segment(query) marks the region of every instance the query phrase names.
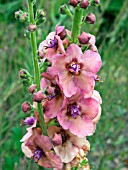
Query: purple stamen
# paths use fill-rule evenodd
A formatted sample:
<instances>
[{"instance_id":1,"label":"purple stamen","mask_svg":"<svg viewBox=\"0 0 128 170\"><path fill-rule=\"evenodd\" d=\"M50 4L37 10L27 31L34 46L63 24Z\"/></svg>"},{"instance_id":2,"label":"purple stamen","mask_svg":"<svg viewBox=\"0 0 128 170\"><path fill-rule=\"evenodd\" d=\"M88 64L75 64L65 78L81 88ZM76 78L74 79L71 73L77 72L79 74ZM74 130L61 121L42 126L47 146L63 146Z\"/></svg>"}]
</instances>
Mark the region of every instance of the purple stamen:
<instances>
[{"instance_id":1,"label":"purple stamen","mask_svg":"<svg viewBox=\"0 0 128 170\"><path fill-rule=\"evenodd\" d=\"M44 153L39 147L35 152L33 156L33 159L35 160L36 164L39 160L44 154Z\"/></svg>"},{"instance_id":2,"label":"purple stamen","mask_svg":"<svg viewBox=\"0 0 128 170\"><path fill-rule=\"evenodd\" d=\"M71 105L70 107L69 105L69 110L70 114L73 118L77 118L78 115L81 115L81 112L79 106L75 105Z\"/></svg>"},{"instance_id":3,"label":"purple stamen","mask_svg":"<svg viewBox=\"0 0 128 170\"><path fill-rule=\"evenodd\" d=\"M56 38L52 39L54 40L49 40L47 48L56 48L58 46L58 42Z\"/></svg>"},{"instance_id":4,"label":"purple stamen","mask_svg":"<svg viewBox=\"0 0 128 170\"><path fill-rule=\"evenodd\" d=\"M69 65L68 69L71 73L78 74L79 74L80 70L80 65L74 62L73 62Z\"/></svg>"},{"instance_id":5,"label":"purple stamen","mask_svg":"<svg viewBox=\"0 0 128 170\"><path fill-rule=\"evenodd\" d=\"M24 125L30 125L30 126L34 124L35 120L35 118L33 117L27 117L23 122Z\"/></svg>"}]
</instances>

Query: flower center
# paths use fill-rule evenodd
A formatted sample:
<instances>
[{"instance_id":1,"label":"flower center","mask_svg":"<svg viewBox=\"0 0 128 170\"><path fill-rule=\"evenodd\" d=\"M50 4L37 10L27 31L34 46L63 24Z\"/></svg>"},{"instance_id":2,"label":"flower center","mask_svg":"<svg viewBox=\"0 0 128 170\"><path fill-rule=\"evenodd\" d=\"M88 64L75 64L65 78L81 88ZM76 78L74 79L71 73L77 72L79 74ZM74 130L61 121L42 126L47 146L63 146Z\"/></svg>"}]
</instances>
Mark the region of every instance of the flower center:
<instances>
[{"instance_id":1,"label":"flower center","mask_svg":"<svg viewBox=\"0 0 128 170\"><path fill-rule=\"evenodd\" d=\"M66 134L66 133L62 131L60 134L61 134L62 140L62 144L64 144L69 138L68 134Z\"/></svg>"},{"instance_id":2,"label":"flower center","mask_svg":"<svg viewBox=\"0 0 128 170\"><path fill-rule=\"evenodd\" d=\"M47 48L56 48L58 46L58 42L56 38L55 37L52 41L52 39L48 41L48 45Z\"/></svg>"},{"instance_id":3,"label":"flower center","mask_svg":"<svg viewBox=\"0 0 128 170\"><path fill-rule=\"evenodd\" d=\"M39 160L44 154L44 153L39 147L35 152L33 156L33 159L35 160L36 164Z\"/></svg>"},{"instance_id":4,"label":"flower center","mask_svg":"<svg viewBox=\"0 0 128 170\"><path fill-rule=\"evenodd\" d=\"M77 62L72 62L72 63L68 65L68 68L69 72L74 73L72 74L78 75L80 72L80 64L76 63Z\"/></svg>"},{"instance_id":5,"label":"flower center","mask_svg":"<svg viewBox=\"0 0 128 170\"><path fill-rule=\"evenodd\" d=\"M72 117L76 119L78 115L81 115L81 112L79 106L75 104L71 105L69 105L68 108L68 112Z\"/></svg>"}]
</instances>

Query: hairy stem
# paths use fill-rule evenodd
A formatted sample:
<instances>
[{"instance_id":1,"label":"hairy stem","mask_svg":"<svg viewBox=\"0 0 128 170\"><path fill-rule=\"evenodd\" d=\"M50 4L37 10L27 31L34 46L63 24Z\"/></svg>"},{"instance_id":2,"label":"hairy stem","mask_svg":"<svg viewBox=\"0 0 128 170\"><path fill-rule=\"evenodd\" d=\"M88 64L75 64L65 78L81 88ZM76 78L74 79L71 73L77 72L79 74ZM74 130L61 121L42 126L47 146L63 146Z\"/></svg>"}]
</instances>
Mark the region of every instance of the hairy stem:
<instances>
[{"instance_id":1,"label":"hairy stem","mask_svg":"<svg viewBox=\"0 0 128 170\"><path fill-rule=\"evenodd\" d=\"M37 89L39 92L40 88L40 72L38 63L37 54L37 45L36 36L36 32L34 31L35 32L31 32L31 44L33 57L34 71L34 78L35 82L37 85ZM47 131L45 125L43 113L42 107L41 103L38 103L38 111L40 119L40 125L44 135L47 135ZM32 24L35 24L34 18L33 3L31 0L28 0L28 7L30 19L30 23Z\"/></svg>"},{"instance_id":2,"label":"hairy stem","mask_svg":"<svg viewBox=\"0 0 128 170\"><path fill-rule=\"evenodd\" d=\"M72 32L72 41L73 43L77 43L78 41L78 36L80 35L82 22L83 14L83 9L82 9L78 7L76 7L73 21Z\"/></svg>"}]
</instances>

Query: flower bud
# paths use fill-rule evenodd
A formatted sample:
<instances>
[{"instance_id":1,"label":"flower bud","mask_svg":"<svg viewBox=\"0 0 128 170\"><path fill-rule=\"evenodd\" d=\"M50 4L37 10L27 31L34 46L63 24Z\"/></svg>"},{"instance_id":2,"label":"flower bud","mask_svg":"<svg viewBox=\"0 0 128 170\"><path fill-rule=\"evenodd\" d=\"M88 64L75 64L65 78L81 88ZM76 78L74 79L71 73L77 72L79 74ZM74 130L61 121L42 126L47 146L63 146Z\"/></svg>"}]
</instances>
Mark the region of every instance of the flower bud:
<instances>
[{"instance_id":1,"label":"flower bud","mask_svg":"<svg viewBox=\"0 0 128 170\"><path fill-rule=\"evenodd\" d=\"M31 116L32 117L28 117L24 120L21 120L21 125L27 125L32 126L34 124L35 120L35 118Z\"/></svg>"},{"instance_id":2,"label":"flower bud","mask_svg":"<svg viewBox=\"0 0 128 170\"><path fill-rule=\"evenodd\" d=\"M95 6L99 6L100 4L100 0L94 0L90 3Z\"/></svg>"},{"instance_id":3,"label":"flower bud","mask_svg":"<svg viewBox=\"0 0 128 170\"><path fill-rule=\"evenodd\" d=\"M24 78L26 74L27 73L23 70L20 70L19 75L20 78Z\"/></svg>"},{"instance_id":4,"label":"flower bud","mask_svg":"<svg viewBox=\"0 0 128 170\"><path fill-rule=\"evenodd\" d=\"M71 6L76 7L80 1L81 0L70 0L69 3Z\"/></svg>"},{"instance_id":5,"label":"flower bud","mask_svg":"<svg viewBox=\"0 0 128 170\"><path fill-rule=\"evenodd\" d=\"M64 26L58 26L57 24L56 29L56 33L59 37L60 35L61 40L65 39L66 37L66 31Z\"/></svg>"},{"instance_id":6,"label":"flower bud","mask_svg":"<svg viewBox=\"0 0 128 170\"><path fill-rule=\"evenodd\" d=\"M91 13L90 12L86 18L86 22L90 24L94 24L96 20L96 18L94 14Z\"/></svg>"},{"instance_id":7,"label":"flower bud","mask_svg":"<svg viewBox=\"0 0 128 170\"><path fill-rule=\"evenodd\" d=\"M91 37L89 36L90 35L84 32L83 31L79 37L78 36L79 43L84 44L88 44L89 41Z\"/></svg>"},{"instance_id":8,"label":"flower bud","mask_svg":"<svg viewBox=\"0 0 128 170\"><path fill-rule=\"evenodd\" d=\"M54 146L58 146L58 145L62 144L62 139L61 134L59 134L55 133L54 138L53 136L52 141Z\"/></svg>"},{"instance_id":9,"label":"flower bud","mask_svg":"<svg viewBox=\"0 0 128 170\"><path fill-rule=\"evenodd\" d=\"M22 106L20 107L22 107L22 111L25 113L27 113L31 110L31 106L26 100L23 104L22 102Z\"/></svg>"},{"instance_id":10,"label":"flower bud","mask_svg":"<svg viewBox=\"0 0 128 170\"><path fill-rule=\"evenodd\" d=\"M24 14L20 15L20 21L22 22L26 22L28 19L28 14L26 13L22 13Z\"/></svg>"},{"instance_id":11,"label":"flower bud","mask_svg":"<svg viewBox=\"0 0 128 170\"><path fill-rule=\"evenodd\" d=\"M37 84L32 84L28 89L28 90L30 93L34 93L34 91L35 91L37 86L35 85Z\"/></svg>"},{"instance_id":12,"label":"flower bud","mask_svg":"<svg viewBox=\"0 0 128 170\"><path fill-rule=\"evenodd\" d=\"M23 69L21 71L20 69L19 76L21 78L26 79L32 76L30 74L27 70Z\"/></svg>"},{"instance_id":13,"label":"flower bud","mask_svg":"<svg viewBox=\"0 0 128 170\"><path fill-rule=\"evenodd\" d=\"M18 19L20 18L21 11L19 10L20 11L16 11L15 14L15 18Z\"/></svg>"},{"instance_id":14,"label":"flower bud","mask_svg":"<svg viewBox=\"0 0 128 170\"><path fill-rule=\"evenodd\" d=\"M36 28L37 28L35 24L30 24L28 28L28 31L32 32L36 30Z\"/></svg>"},{"instance_id":15,"label":"flower bud","mask_svg":"<svg viewBox=\"0 0 128 170\"><path fill-rule=\"evenodd\" d=\"M66 4L65 4L61 6L59 10L59 13L62 14L67 14L68 9L69 10Z\"/></svg>"},{"instance_id":16,"label":"flower bud","mask_svg":"<svg viewBox=\"0 0 128 170\"><path fill-rule=\"evenodd\" d=\"M33 101L40 103L44 98L44 94L40 91L39 91L33 94Z\"/></svg>"},{"instance_id":17,"label":"flower bud","mask_svg":"<svg viewBox=\"0 0 128 170\"><path fill-rule=\"evenodd\" d=\"M80 2L80 7L86 9L89 5L89 0L82 0L81 4Z\"/></svg>"},{"instance_id":18,"label":"flower bud","mask_svg":"<svg viewBox=\"0 0 128 170\"><path fill-rule=\"evenodd\" d=\"M46 14L43 9L39 9L37 12L37 18L42 18L46 16Z\"/></svg>"}]
</instances>

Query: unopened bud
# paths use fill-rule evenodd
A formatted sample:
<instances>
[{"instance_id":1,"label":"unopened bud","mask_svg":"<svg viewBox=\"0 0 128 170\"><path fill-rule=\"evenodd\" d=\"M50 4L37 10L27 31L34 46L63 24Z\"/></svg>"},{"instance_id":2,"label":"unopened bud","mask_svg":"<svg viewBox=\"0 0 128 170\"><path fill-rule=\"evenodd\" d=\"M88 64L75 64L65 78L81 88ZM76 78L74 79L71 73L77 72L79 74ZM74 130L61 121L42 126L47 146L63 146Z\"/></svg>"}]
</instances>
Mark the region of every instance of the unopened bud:
<instances>
[{"instance_id":1,"label":"unopened bud","mask_svg":"<svg viewBox=\"0 0 128 170\"><path fill-rule=\"evenodd\" d=\"M15 18L18 19L20 18L21 11L19 10L20 11L16 11L15 14Z\"/></svg>"},{"instance_id":2,"label":"unopened bud","mask_svg":"<svg viewBox=\"0 0 128 170\"><path fill-rule=\"evenodd\" d=\"M92 0L91 4L95 6L99 6L100 4L100 0Z\"/></svg>"},{"instance_id":3,"label":"unopened bud","mask_svg":"<svg viewBox=\"0 0 128 170\"><path fill-rule=\"evenodd\" d=\"M26 78L31 77L30 73L26 70L25 69L21 69L23 70L20 70L19 75L20 78Z\"/></svg>"},{"instance_id":4,"label":"unopened bud","mask_svg":"<svg viewBox=\"0 0 128 170\"><path fill-rule=\"evenodd\" d=\"M65 4L61 6L59 10L60 14L66 14L66 11L68 8L66 4Z\"/></svg>"},{"instance_id":5,"label":"unopened bud","mask_svg":"<svg viewBox=\"0 0 128 170\"><path fill-rule=\"evenodd\" d=\"M84 44L88 44L89 41L91 37L89 36L90 35L84 32L83 31L79 37L78 36L79 43Z\"/></svg>"},{"instance_id":6,"label":"unopened bud","mask_svg":"<svg viewBox=\"0 0 128 170\"><path fill-rule=\"evenodd\" d=\"M39 9L37 12L37 18L41 18L46 16L46 14L43 9Z\"/></svg>"},{"instance_id":7,"label":"unopened bud","mask_svg":"<svg viewBox=\"0 0 128 170\"><path fill-rule=\"evenodd\" d=\"M54 138L53 136L52 141L54 146L58 146L58 145L62 144L62 139L61 134L59 134L55 133Z\"/></svg>"},{"instance_id":8,"label":"unopened bud","mask_svg":"<svg viewBox=\"0 0 128 170\"><path fill-rule=\"evenodd\" d=\"M66 38L66 31L64 26L58 26L57 24L56 29L56 33L59 37L60 35L60 37L62 40Z\"/></svg>"},{"instance_id":9,"label":"unopened bud","mask_svg":"<svg viewBox=\"0 0 128 170\"><path fill-rule=\"evenodd\" d=\"M20 21L22 22L24 22L28 21L28 14L26 13L22 13L24 14L20 15Z\"/></svg>"},{"instance_id":10,"label":"unopened bud","mask_svg":"<svg viewBox=\"0 0 128 170\"><path fill-rule=\"evenodd\" d=\"M31 116L32 117L28 117L24 120L21 120L21 125L27 125L32 126L34 124L35 120L35 118Z\"/></svg>"},{"instance_id":11,"label":"unopened bud","mask_svg":"<svg viewBox=\"0 0 128 170\"><path fill-rule=\"evenodd\" d=\"M32 84L28 89L28 90L30 93L34 93L34 91L35 91L37 86L35 85L37 84Z\"/></svg>"},{"instance_id":12,"label":"unopened bud","mask_svg":"<svg viewBox=\"0 0 128 170\"><path fill-rule=\"evenodd\" d=\"M33 101L38 102L40 103L44 98L44 94L40 91L39 91L33 94Z\"/></svg>"},{"instance_id":13,"label":"unopened bud","mask_svg":"<svg viewBox=\"0 0 128 170\"><path fill-rule=\"evenodd\" d=\"M80 7L86 9L89 5L89 0L82 0L81 4L80 2Z\"/></svg>"},{"instance_id":14,"label":"unopened bud","mask_svg":"<svg viewBox=\"0 0 128 170\"><path fill-rule=\"evenodd\" d=\"M96 18L94 14L91 13L90 12L86 18L86 22L90 24L94 24L96 20Z\"/></svg>"},{"instance_id":15,"label":"unopened bud","mask_svg":"<svg viewBox=\"0 0 128 170\"><path fill-rule=\"evenodd\" d=\"M69 3L71 6L76 7L80 1L81 0L70 0Z\"/></svg>"},{"instance_id":16,"label":"unopened bud","mask_svg":"<svg viewBox=\"0 0 128 170\"><path fill-rule=\"evenodd\" d=\"M37 28L35 24L30 24L28 28L28 31L32 32L36 30L36 28Z\"/></svg>"},{"instance_id":17,"label":"unopened bud","mask_svg":"<svg viewBox=\"0 0 128 170\"><path fill-rule=\"evenodd\" d=\"M20 78L24 78L26 74L27 73L23 70L20 70L19 75Z\"/></svg>"},{"instance_id":18,"label":"unopened bud","mask_svg":"<svg viewBox=\"0 0 128 170\"><path fill-rule=\"evenodd\" d=\"M31 106L26 100L23 104L22 102L22 106L20 107L22 107L22 111L25 113L27 113L31 110Z\"/></svg>"}]
</instances>

